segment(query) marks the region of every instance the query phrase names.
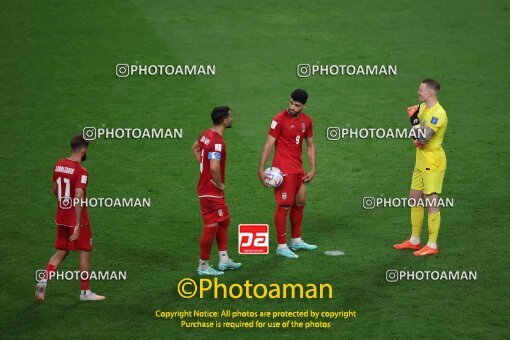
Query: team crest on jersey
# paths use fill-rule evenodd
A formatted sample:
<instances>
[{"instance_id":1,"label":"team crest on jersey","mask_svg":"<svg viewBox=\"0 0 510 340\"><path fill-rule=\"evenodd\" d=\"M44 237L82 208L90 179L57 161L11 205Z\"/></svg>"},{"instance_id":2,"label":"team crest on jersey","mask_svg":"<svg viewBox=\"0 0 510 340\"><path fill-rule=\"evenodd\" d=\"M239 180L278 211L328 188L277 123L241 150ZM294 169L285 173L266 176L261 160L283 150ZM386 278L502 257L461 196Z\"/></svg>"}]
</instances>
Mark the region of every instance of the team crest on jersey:
<instances>
[{"instance_id":1,"label":"team crest on jersey","mask_svg":"<svg viewBox=\"0 0 510 340\"><path fill-rule=\"evenodd\" d=\"M223 216L223 212L222 209L220 209L218 210L218 214L221 218Z\"/></svg>"},{"instance_id":2,"label":"team crest on jersey","mask_svg":"<svg viewBox=\"0 0 510 340\"><path fill-rule=\"evenodd\" d=\"M436 125L438 121L438 117L432 117L431 121L431 125L432 124Z\"/></svg>"},{"instance_id":3,"label":"team crest on jersey","mask_svg":"<svg viewBox=\"0 0 510 340\"><path fill-rule=\"evenodd\" d=\"M282 199L285 200L287 199L287 194L288 193L284 192L282 194Z\"/></svg>"},{"instance_id":4,"label":"team crest on jersey","mask_svg":"<svg viewBox=\"0 0 510 340\"><path fill-rule=\"evenodd\" d=\"M302 127L302 131L304 134L306 126L304 122L303 122L301 126Z\"/></svg>"}]
</instances>

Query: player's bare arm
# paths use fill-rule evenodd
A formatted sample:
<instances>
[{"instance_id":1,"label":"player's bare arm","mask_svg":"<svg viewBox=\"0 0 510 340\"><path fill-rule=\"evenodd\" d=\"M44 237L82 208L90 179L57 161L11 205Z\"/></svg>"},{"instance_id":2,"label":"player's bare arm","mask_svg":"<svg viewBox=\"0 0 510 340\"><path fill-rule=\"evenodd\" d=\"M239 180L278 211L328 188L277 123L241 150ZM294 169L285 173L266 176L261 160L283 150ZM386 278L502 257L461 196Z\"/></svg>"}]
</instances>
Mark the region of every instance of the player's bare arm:
<instances>
[{"instance_id":1,"label":"player's bare arm","mask_svg":"<svg viewBox=\"0 0 510 340\"><path fill-rule=\"evenodd\" d=\"M221 181L221 168L220 161L218 160L211 160L210 164L210 168L211 176L212 177L211 182L219 189L223 191L225 189L225 185Z\"/></svg>"},{"instance_id":2,"label":"player's bare arm","mask_svg":"<svg viewBox=\"0 0 510 340\"><path fill-rule=\"evenodd\" d=\"M200 147L198 141L195 141L192 146L192 151L194 156L200 164Z\"/></svg>"},{"instance_id":3,"label":"player's bare arm","mask_svg":"<svg viewBox=\"0 0 510 340\"><path fill-rule=\"evenodd\" d=\"M420 144L424 145L434 136L436 132L433 129L426 125L426 121L425 123L425 127L422 129L423 133L418 133L417 135L417 139Z\"/></svg>"},{"instance_id":4,"label":"player's bare arm","mask_svg":"<svg viewBox=\"0 0 510 340\"><path fill-rule=\"evenodd\" d=\"M268 135L262 151L262 152L259 165L258 174L260 180L264 186L266 186L265 181L265 179L271 179L269 178L271 177L264 173L264 168L267 161L275 144L276 140L277 139L270 135Z\"/></svg>"},{"instance_id":5,"label":"player's bare arm","mask_svg":"<svg viewBox=\"0 0 510 340\"><path fill-rule=\"evenodd\" d=\"M75 226L73 234L70 236L70 240L73 241L77 239L79 235L81 223L82 207L82 203L84 199L85 195L85 193L83 189L77 188L75 191L75 198L77 202L80 202L75 206L76 222L76 226Z\"/></svg>"},{"instance_id":6,"label":"player's bare arm","mask_svg":"<svg viewBox=\"0 0 510 340\"><path fill-rule=\"evenodd\" d=\"M314 178L316 171L316 159L315 146L313 138L314 137L310 137L305 139L307 147L307 155L309 162L310 166L310 170L303 178L303 182L309 182Z\"/></svg>"}]
</instances>

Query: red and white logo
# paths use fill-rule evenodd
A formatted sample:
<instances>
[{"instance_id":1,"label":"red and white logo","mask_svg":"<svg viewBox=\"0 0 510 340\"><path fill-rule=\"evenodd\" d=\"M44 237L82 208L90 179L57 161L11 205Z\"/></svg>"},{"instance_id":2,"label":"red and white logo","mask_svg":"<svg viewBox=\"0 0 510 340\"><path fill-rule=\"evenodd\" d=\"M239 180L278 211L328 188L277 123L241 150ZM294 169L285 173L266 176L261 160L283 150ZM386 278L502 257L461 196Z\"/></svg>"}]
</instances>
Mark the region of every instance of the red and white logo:
<instances>
[{"instance_id":1,"label":"red and white logo","mask_svg":"<svg viewBox=\"0 0 510 340\"><path fill-rule=\"evenodd\" d=\"M238 250L239 254L269 254L269 225L265 224L240 224L238 228Z\"/></svg>"}]
</instances>

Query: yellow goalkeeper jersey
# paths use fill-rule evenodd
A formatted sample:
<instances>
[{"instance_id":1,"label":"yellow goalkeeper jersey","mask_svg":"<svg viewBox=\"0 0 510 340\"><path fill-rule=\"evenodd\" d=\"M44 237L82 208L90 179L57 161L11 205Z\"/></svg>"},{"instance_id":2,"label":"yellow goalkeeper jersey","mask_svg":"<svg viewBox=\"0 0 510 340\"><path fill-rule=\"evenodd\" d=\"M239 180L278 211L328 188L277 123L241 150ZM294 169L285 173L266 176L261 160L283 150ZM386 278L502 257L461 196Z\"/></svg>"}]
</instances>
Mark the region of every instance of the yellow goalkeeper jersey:
<instances>
[{"instance_id":1,"label":"yellow goalkeeper jersey","mask_svg":"<svg viewBox=\"0 0 510 340\"><path fill-rule=\"evenodd\" d=\"M416 148L416 166L419 170L428 172L433 171L446 171L446 157L442 145L448 121L446 113L438 101L433 107L427 108L425 103L421 103L419 110L418 117L420 121L421 128L424 129L426 125L435 132L432 138L421 148Z\"/></svg>"}]
</instances>

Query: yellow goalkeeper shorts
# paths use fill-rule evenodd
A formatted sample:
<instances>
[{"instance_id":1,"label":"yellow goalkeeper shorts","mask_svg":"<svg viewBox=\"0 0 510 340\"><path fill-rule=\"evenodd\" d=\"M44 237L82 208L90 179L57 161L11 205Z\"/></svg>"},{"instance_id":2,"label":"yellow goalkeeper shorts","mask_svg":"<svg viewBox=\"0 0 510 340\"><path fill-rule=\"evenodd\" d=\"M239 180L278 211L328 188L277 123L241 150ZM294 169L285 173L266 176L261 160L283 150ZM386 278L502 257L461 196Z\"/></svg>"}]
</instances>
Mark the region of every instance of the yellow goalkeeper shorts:
<instances>
[{"instance_id":1,"label":"yellow goalkeeper shorts","mask_svg":"<svg viewBox=\"0 0 510 340\"><path fill-rule=\"evenodd\" d=\"M423 191L424 194L428 195L434 193L440 194L442 191L443 180L445 175L445 171L440 171L428 172L420 170L416 167L413 172L411 186L411 190L418 190Z\"/></svg>"}]
</instances>

